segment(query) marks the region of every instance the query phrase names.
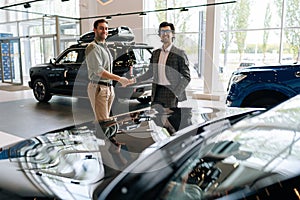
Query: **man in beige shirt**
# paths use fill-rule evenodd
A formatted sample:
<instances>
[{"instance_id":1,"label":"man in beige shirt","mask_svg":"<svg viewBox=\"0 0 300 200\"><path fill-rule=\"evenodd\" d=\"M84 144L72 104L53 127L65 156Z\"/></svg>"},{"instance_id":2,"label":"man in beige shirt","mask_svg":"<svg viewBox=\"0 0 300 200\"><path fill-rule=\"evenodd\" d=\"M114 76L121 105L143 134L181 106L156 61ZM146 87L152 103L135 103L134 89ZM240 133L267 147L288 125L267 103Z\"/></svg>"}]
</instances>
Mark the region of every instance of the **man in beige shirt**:
<instances>
[{"instance_id":1,"label":"man in beige shirt","mask_svg":"<svg viewBox=\"0 0 300 200\"><path fill-rule=\"evenodd\" d=\"M95 115L95 120L98 121L109 119L110 115L111 107L115 96L114 89L112 85L112 80L118 81L124 86L128 83L128 79L124 77L121 77L112 73L113 59L109 50L106 43L106 39L108 35L108 22L104 19L99 19L94 22L94 26L93 30L95 33L95 37L94 41L89 44L86 49L85 53L88 72L88 75L90 82L87 89L89 98Z\"/></svg>"}]
</instances>

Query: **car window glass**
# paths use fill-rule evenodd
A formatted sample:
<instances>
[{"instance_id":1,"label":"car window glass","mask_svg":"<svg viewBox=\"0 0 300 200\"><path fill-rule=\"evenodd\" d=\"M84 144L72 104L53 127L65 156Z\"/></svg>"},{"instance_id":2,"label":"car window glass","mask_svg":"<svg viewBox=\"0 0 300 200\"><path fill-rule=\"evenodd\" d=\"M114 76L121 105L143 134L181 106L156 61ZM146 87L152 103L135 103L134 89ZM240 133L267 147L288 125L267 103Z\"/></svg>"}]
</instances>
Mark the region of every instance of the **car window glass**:
<instances>
[{"instance_id":1,"label":"car window glass","mask_svg":"<svg viewBox=\"0 0 300 200\"><path fill-rule=\"evenodd\" d=\"M59 62L60 64L71 63L76 63L78 56L78 52L74 50L67 53L67 54L63 56L61 60Z\"/></svg>"},{"instance_id":2,"label":"car window glass","mask_svg":"<svg viewBox=\"0 0 300 200\"><path fill-rule=\"evenodd\" d=\"M247 67L255 65L255 63L240 63L240 67Z\"/></svg>"},{"instance_id":3,"label":"car window glass","mask_svg":"<svg viewBox=\"0 0 300 200\"><path fill-rule=\"evenodd\" d=\"M117 55L114 61L114 67L113 71L115 74L129 78L138 76L143 74L149 69L149 65L151 56L151 52L147 49L139 48L134 49L128 48L115 48L115 50L111 50L111 52Z\"/></svg>"},{"instance_id":4,"label":"car window glass","mask_svg":"<svg viewBox=\"0 0 300 200\"><path fill-rule=\"evenodd\" d=\"M133 49L133 53L135 58L135 62L134 66L133 71L134 76L138 76L145 73L149 68L150 61L151 55L150 51L149 51L146 49Z\"/></svg>"},{"instance_id":5,"label":"car window glass","mask_svg":"<svg viewBox=\"0 0 300 200\"><path fill-rule=\"evenodd\" d=\"M133 49L133 52L136 58L136 62L138 63L149 64L150 62L151 53L146 49Z\"/></svg>"}]
</instances>

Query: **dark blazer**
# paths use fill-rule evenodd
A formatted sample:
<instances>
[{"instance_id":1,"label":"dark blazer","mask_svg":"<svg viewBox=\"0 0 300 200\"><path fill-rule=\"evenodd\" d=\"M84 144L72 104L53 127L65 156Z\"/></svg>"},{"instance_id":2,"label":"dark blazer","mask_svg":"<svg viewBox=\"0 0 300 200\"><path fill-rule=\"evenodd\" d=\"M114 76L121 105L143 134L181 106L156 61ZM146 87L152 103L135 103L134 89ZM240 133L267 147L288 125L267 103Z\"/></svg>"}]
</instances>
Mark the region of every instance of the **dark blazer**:
<instances>
[{"instance_id":1,"label":"dark blazer","mask_svg":"<svg viewBox=\"0 0 300 200\"><path fill-rule=\"evenodd\" d=\"M172 45L167 59L165 68L166 72L166 76L169 81L171 85L167 87L178 97L178 101L183 101L187 99L185 92L185 89L191 80L190 76L189 63L186 53L182 50L173 45ZM152 101L154 97L158 80L158 66L157 64L159 60L161 49L156 49L153 53L150 62L149 70L144 74L136 78L137 83L148 79L153 78L152 89ZM158 97L163 98L164 97Z\"/></svg>"}]
</instances>

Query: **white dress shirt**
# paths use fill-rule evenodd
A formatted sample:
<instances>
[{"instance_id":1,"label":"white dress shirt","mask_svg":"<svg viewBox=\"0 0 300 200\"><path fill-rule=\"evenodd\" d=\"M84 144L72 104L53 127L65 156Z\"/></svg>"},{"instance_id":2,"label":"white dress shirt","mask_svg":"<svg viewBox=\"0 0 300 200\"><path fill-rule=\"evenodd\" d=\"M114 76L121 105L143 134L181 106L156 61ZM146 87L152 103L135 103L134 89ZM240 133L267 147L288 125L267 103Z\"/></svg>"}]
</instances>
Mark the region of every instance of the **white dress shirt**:
<instances>
[{"instance_id":1,"label":"white dress shirt","mask_svg":"<svg viewBox=\"0 0 300 200\"><path fill-rule=\"evenodd\" d=\"M171 48L172 47L172 43L168 48L164 49L162 46L161 50L160 55L158 63L158 83L156 84L163 85L170 85L170 83L166 76L166 67L170 67L165 65Z\"/></svg>"}]
</instances>

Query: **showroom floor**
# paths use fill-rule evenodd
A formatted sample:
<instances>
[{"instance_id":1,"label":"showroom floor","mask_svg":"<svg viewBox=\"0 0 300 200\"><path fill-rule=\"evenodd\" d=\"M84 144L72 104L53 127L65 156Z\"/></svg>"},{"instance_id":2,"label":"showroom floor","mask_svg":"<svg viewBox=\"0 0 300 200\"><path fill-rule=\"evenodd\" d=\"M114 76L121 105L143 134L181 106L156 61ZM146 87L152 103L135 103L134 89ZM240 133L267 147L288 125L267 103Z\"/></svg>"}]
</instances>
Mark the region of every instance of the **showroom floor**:
<instances>
[{"instance_id":1,"label":"showroom floor","mask_svg":"<svg viewBox=\"0 0 300 200\"><path fill-rule=\"evenodd\" d=\"M35 100L31 90L27 89L19 91L10 91L0 90L0 113L1 111L0 120L0 146L12 143L22 139L32 137L49 131L84 122L93 120L93 114L88 100L74 98L68 97L54 96L49 103L40 103ZM192 107L198 109L202 107L225 107L224 103L219 101L197 100L193 99L189 96L187 101L181 103L180 107ZM121 102L113 108L113 112L115 115L146 107L133 100ZM0 86L4 84L1 82Z\"/></svg>"}]
</instances>

